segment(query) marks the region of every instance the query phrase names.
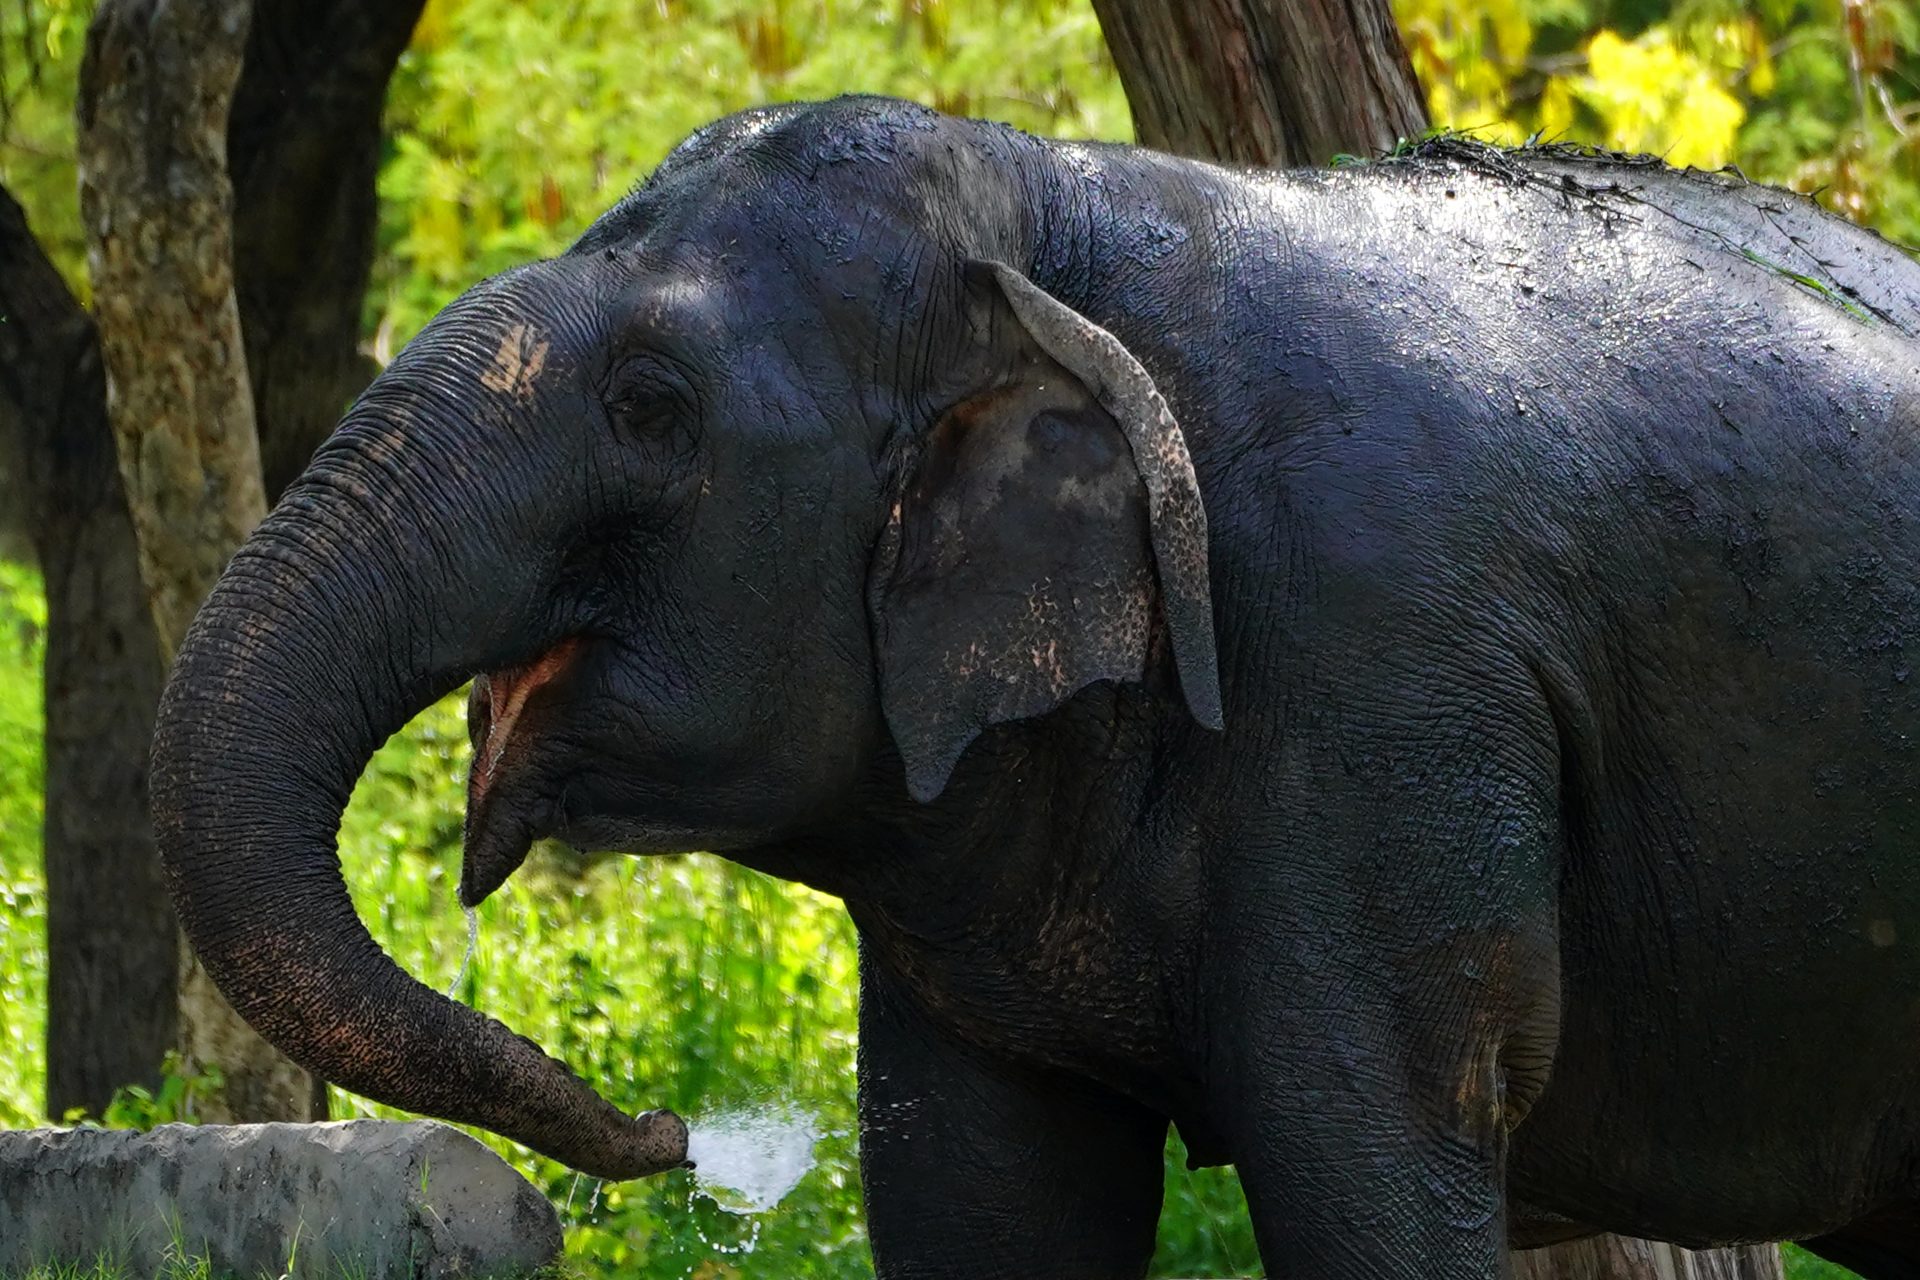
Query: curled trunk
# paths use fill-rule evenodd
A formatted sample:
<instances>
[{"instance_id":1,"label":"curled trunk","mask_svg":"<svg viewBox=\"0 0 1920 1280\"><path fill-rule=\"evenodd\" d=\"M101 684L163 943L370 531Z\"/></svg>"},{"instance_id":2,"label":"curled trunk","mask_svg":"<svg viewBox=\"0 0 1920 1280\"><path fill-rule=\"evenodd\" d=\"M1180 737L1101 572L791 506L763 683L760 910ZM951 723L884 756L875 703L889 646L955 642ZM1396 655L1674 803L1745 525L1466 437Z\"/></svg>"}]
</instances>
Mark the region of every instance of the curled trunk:
<instances>
[{"instance_id":1,"label":"curled trunk","mask_svg":"<svg viewBox=\"0 0 1920 1280\"><path fill-rule=\"evenodd\" d=\"M536 634L543 590L501 531L511 520L471 525L452 518L474 503L445 496L442 476L457 471L424 419L458 420L460 414L430 413L405 424L364 409L358 423L344 428L236 557L187 635L161 706L154 751L153 796L158 839L183 926L210 975L247 1021L290 1058L327 1079L384 1103L491 1129L595 1176L626 1179L674 1167L685 1160L685 1127L670 1111L626 1117L528 1040L411 978L379 948L353 909L334 848L338 824L354 783L376 747L416 711L471 676L553 638ZM403 390L393 397L418 410L429 395Z\"/></svg>"}]
</instances>

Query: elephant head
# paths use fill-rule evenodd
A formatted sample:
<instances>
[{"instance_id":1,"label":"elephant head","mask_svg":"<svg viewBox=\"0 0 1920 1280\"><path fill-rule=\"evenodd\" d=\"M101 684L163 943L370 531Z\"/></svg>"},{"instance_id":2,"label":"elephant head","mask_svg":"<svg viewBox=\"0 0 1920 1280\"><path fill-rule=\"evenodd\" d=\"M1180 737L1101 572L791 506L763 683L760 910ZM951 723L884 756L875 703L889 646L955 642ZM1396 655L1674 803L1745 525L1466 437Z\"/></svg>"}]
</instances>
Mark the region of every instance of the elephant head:
<instances>
[{"instance_id":1,"label":"elephant head","mask_svg":"<svg viewBox=\"0 0 1920 1280\"><path fill-rule=\"evenodd\" d=\"M473 757L460 897L476 904L515 870L537 837L631 852L750 849L827 819L879 785L933 799L971 739L989 725L1043 714L1092 681L1160 681L1208 725L1220 723L1202 506L1181 432L1148 373L1115 337L1030 280L1018 183L955 195L952 135L980 127L868 100L737 117L697 136L568 253L482 283L439 315L376 381L232 563L190 630L164 697L155 746L154 805L163 853L187 934L225 995L273 1044L321 1076L387 1104L485 1126L598 1177L637 1177L684 1161L685 1127L667 1111L627 1118L528 1041L405 975L375 944L351 906L332 843L351 788L375 748L424 706L471 680Z\"/></svg>"}]
</instances>

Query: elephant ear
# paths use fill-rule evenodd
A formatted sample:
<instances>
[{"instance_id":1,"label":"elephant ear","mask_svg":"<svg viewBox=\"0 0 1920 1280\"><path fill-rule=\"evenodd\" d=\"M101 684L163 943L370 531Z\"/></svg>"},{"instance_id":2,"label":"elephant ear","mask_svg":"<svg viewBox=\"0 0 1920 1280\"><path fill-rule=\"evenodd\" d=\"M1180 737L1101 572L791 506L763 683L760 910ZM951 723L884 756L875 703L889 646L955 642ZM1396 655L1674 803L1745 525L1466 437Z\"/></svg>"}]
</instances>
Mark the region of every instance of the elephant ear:
<instances>
[{"instance_id":1,"label":"elephant ear","mask_svg":"<svg viewBox=\"0 0 1920 1280\"><path fill-rule=\"evenodd\" d=\"M967 263L966 299L983 371L931 427L880 539L870 589L883 708L916 800L937 797L966 746L989 725L1043 715L1095 680L1138 681L1145 675L1157 613L1164 626L1188 709L1202 726L1223 727L1208 577L1206 517L1183 434L1149 374L1117 338L1001 263Z\"/></svg>"}]
</instances>

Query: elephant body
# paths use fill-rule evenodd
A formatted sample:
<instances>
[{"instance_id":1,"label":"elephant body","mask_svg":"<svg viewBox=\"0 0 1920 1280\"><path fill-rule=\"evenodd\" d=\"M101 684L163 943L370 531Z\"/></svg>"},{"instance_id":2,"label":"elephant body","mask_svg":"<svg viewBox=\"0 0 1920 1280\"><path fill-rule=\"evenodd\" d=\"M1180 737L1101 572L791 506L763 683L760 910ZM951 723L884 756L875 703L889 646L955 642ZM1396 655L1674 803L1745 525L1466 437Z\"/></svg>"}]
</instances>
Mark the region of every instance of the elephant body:
<instances>
[{"instance_id":1,"label":"elephant body","mask_svg":"<svg viewBox=\"0 0 1920 1280\"><path fill-rule=\"evenodd\" d=\"M464 898L484 897L544 834L643 853L702 846L844 897L861 936L861 1156L881 1275L1142 1275L1152 1248L1165 1127L1177 1124L1197 1162L1238 1165L1268 1269L1293 1276L1498 1277L1508 1248L1602 1229L1697 1244L1796 1238L1874 1278L1920 1274L1920 861L1914 858L1920 694L1906 647L1920 636L1920 272L1903 253L1778 191L1618 158L1438 142L1372 165L1290 174L1231 171L1123 147L1054 143L884 100L856 99L735 116L697 135L565 257L490 282L447 311L383 376L229 571L175 669L156 749L156 811L187 928L236 1006L299 1060L374 1097L488 1125L597 1172L642 1173L681 1158L671 1116L628 1122L497 1025L415 989L343 914L325 833L368 750L423 702L477 674ZM318 751L256 745L314 720L339 726ZM301 666L325 642L346 688ZM347 973L369 993L345 1010L326 991ZM352 627L299 622L352 598Z\"/></svg>"}]
</instances>

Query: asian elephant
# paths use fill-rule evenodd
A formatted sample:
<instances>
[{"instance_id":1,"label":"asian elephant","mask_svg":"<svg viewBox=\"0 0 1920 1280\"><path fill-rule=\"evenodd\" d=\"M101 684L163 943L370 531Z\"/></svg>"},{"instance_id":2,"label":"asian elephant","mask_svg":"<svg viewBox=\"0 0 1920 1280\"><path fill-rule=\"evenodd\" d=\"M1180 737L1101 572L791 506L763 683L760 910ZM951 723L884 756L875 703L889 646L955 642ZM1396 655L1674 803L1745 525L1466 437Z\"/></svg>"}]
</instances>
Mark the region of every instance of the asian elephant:
<instances>
[{"instance_id":1,"label":"asian elephant","mask_svg":"<svg viewBox=\"0 0 1920 1280\"><path fill-rule=\"evenodd\" d=\"M298 1063L375 1100L487 1127L600 1177L642 1176L683 1162L686 1130L670 1112L627 1118L525 1039L403 974L353 914L332 841L369 753L424 705L472 680L472 767L460 896L478 903L516 869L537 837L636 854L704 848L843 897L861 936L860 1117L871 1242L883 1278L1141 1276L1153 1246L1169 1122L1200 1162L1239 1166L1266 1266L1278 1277L1496 1278L1510 1248L1602 1229L1693 1244L1795 1238L1875 1279L1920 1276L1920 373L1920 272L1905 254L1781 191L1617 157L1438 140L1368 164L1288 174L1228 170L1122 146L1059 143L885 99L752 110L699 131L565 254L485 281L442 312L373 384L225 573L177 658L157 731L152 795L169 874L190 939L236 1008Z\"/></svg>"}]
</instances>

